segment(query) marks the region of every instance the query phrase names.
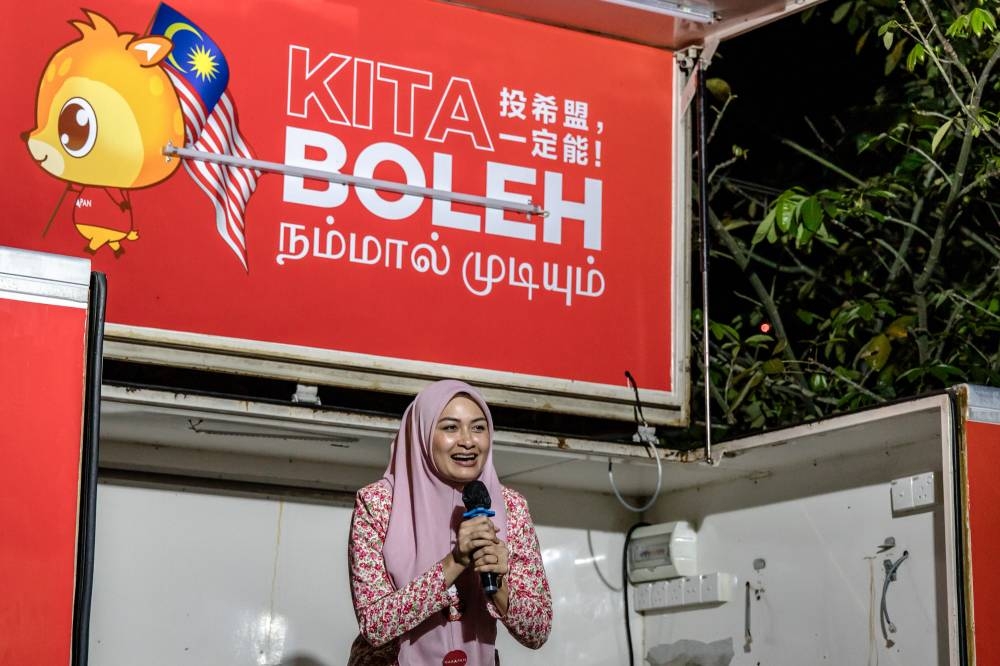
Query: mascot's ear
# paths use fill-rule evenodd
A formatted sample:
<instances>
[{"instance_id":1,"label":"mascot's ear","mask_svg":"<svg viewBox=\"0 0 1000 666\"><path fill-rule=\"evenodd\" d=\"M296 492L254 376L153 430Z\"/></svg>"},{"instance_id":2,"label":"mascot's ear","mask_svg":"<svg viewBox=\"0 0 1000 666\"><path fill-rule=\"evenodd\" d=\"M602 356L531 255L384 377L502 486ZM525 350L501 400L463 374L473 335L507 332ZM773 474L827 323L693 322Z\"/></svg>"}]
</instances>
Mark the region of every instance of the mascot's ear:
<instances>
[{"instance_id":1,"label":"mascot's ear","mask_svg":"<svg viewBox=\"0 0 1000 666\"><path fill-rule=\"evenodd\" d=\"M127 52L133 56L138 61L141 66L146 67L154 66L163 60L170 52L173 45L171 41L163 37L155 36L149 36L134 40L127 45Z\"/></svg>"}]
</instances>

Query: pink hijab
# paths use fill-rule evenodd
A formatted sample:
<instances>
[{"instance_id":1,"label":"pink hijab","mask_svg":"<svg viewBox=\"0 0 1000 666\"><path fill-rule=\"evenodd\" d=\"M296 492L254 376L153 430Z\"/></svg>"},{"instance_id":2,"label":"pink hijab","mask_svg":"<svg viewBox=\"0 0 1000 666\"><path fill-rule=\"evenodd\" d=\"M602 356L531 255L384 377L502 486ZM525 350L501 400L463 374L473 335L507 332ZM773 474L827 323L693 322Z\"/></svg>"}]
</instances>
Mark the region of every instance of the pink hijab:
<instances>
[{"instance_id":1,"label":"pink hijab","mask_svg":"<svg viewBox=\"0 0 1000 666\"><path fill-rule=\"evenodd\" d=\"M423 389L405 411L399 432L393 442L390 461L384 476L392 490L392 506L383 551L386 568L398 590L430 569L452 550L464 507L461 493L439 477L432 458L431 443L437 420L445 407L456 395L464 394L477 403L487 419L491 445L479 479L487 486L496 516L492 519L497 528L499 538L506 542L507 516L500 483L493 465L493 423L489 409L479 392L468 384L453 379L433 383ZM486 609L486 598L481 588L480 577L470 567L454 582L464 607L461 621L448 622L445 612L436 613L400 638L398 662L401 666L438 666L449 652L462 649L468 657L468 666L494 666L496 622Z\"/></svg>"}]
</instances>

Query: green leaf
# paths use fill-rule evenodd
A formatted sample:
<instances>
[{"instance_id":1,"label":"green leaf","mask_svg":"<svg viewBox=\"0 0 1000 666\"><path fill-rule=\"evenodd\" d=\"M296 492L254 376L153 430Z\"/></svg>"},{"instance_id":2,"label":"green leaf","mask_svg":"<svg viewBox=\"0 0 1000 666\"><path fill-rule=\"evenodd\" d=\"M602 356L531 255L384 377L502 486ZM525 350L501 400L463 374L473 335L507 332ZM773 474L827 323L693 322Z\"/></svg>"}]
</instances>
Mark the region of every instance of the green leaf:
<instances>
[{"instance_id":1,"label":"green leaf","mask_svg":"<svg viewBox=\"0 0 1000 666\"><path fill-rule=\"evenodd\" d=\"M894 39L894 33L888 30L886 30L882 36L883 38L883 43L886 50L889 50L892 46Z\"/></svg>"},{"instance_id":2,"label":"green leaf","mask_svg":"<svg viewBox=\"0 0 1000 666\"><path fill-rule=\"evenodd\" d=\"M771 242L773 242L770 237L775 223L775 209L772 208L758 226L751 241L751 245L755 245L767 238Z\"/></svg>"},{"instance_id":3,"label":"green leaf","mask_svg":"<svg viewBox=\"0 0 1000 666\"><path fill-rule=\"evenodd\" d=\"M866 363L872 368L877 371L883 367L888 359L891 349L891 345L888 338L885 334L878 334L869 341L858 353L858 359Z\"/></svg>"},{"instance_id":4,"label":"green leaf","mask_svg":"<svg viewBox=\"0 0 1000 666\"><path fill-rule=\"evenodd\" d=\"M811 376L809 381L810 387L814 392L819 393L825 391L829 385L826 374L816 373Z\"/></svg>"},{"instance_id":5,"label":"green leaf","mask_svg":"<svg viewBox=\"0 0 1000 666\"><path fill-rule=\"evenodd\" d=\"M906 67L909 71L913 71L915 69L916 65L923 62L925 57L924 45L920 43L915 43L907 57Z\"/></svg>"},{"instance_id":6,"label":"green leaf","mask_svg":"<svg viewBox=\"0 0 1000 666\"><path fill-rule=\"evenodd\" d=\"M870 34L870 30L865 30L861 35L857 41L855 47L855 55L860 54L865 45Z\"/></svg>"},{"instance_id":7,"label":"green leaf","mask_svg":"<svg viewBox=\"0 0 1000 666\"><path fill-rule=\"evenodd\" d=\"M765 373L770 375L779 374L784 371L784 364L782 360L777 358L773 358L766 361L762 365L762 369Z\"/></svg>"},{"instance_id":8,"label":"green leaf","mask_svg":"<svg viewBox=\"0 0 1000 666\"><path fill-rule=\"evenodd\" d=\"M744 344L750 346L759 346L764 344L768 344L774 341L771 336L763 334L757 334L752 336L751 336L744 340Z\"/></svg>"},{"instance_id":9,"label":"green leaf","mask_svg":"<svg viewBox=\"0 0 1000 666\"><path fill-rule=\"evenodd\" d=\"M797 225L795 232L795 243L797 248L801 248L808 245L813 236L813 232L803 225Z\"/></svg>"},{"instance_id":10,"label":"green leaf","mask_svg":"<svg viewBox=\"0 0 1000 666\"><path fill-rule=\"evenodd\" d=\"M946 35L950 37L961 36L965 35L969 27L970 19L968 15L959 15L951 25L950 24L946 31Z\"/></svg>"},{"instance_id":11,"label":"green leaf","mask_svg":"<svg viewBox=\"0 0 1000 666\"><path fill-rule=\"evenodd\" d=\"M736 341L739 340L739 335L735 328L727 325L716 322L709 322L710 331L717 341L719 341L725 338Z\"/></svg>"},{"instance_id":12,"label":"green leaf","mask_svg":"<svg viewBox=\"0 0 1000 666\"><path fill-rule=\"evenodd\" d=\"M936 131L931 144L931 153L933 154L950 129L955 119L949 119Z\"/></svg>"},{"instance_id":13,"label":"green leaf","mask_svg":"<svg viewBox=\"0 0 1000 666\"><path fill-rule=\"evenodd\" d=\"M888 75L895 69L902 57L905 41L899 41L886 58L884 70L884 74Z\"/></svg>"},{"instance_id":14,"label":"green leaf","mask_svg":"<svg viewBox=\"0 0 1000 666\"><path fill-rule=\"evenodd\" d=\"M860 373L842 366L835 367L834 373L838 376L844 379L851 380L855 380L860 378Z\"/></svg>"},{"instance_id":15,"label":"green leaf","mask_svg":"<svg viewBox=\"0 0 1000 666\"><path fill-rule=\"evenodd\" d=\"M853 2L846 2L838 6L836 10L835 10L831 20L835 24L840 23L844 19L851 8Z\"/></svg>"},{"instance_id":16,"label":"green leaf","mask_svg":"<svg viewBox=\"0 0 1000 666\"><path fill-rule=\"evenodd\" d=\"M885 330L886 335L890 338L898 339L907 337L909 329L914 325L916 318L911 315L904 315L894 320Z\"/></svg>"},{"instance_id":17,"label":"green leaf","mask_svg":"<svg viewBox=\"0 0 1000 666\"><path fill-rule=\"evenodd\" d=\"M815 196L811 196L804 201L801 208L802 224L811 232L818 230L823 220L823 210L821 204Z\"/></svg>"},{"instance_id":18,"label":"green leaf","mask_svg":"<svg viewBox=\"0 0 1000 666\"><path fill-rule=\"evenodd\" d=\"M969 24L973 32L977 37L981 37L985 31L994 31L996 27L995 19L990 12L982 8L977 7L972 10L969 15Z\"/></svg>"},{"instance_id":19,"label":"green leaf","mask_svg":"<svg viewBox=\"0 0 1000 666\"><path fill-rule=\"evenodd\" d=\"M776 216L776 223L779 230L783 232L788 232L792 225L796 206L791 197L790 193L786 191L778 199L775 204Z\"/></svg>"},{"instance_id":20,"label":"green leaf","mask_svg":"<svg viewBox=\"0 0 1000 666\"><path fill-rule=\"evenodd\" d=\"M707 89L714 98L720 102L723 102L729 99L732 95L730 84L723 79L715 77L706 79L705 84Z\"/></svg>"},{"instance_id":21,"label":"green leaf","mask_svg":"<svg viewBox=\"0 0 1000 666\"><path fill-rule=\"evenodd\" d=\"M776 243L778 240L776 225L772 224L767 233L767 241L772 244Z\"/></svg>"},{"instance_id":22,"label":"green leaf","mask_svg":"<svg viewBox=\"0 0 1000 666\"><path fill-rule=\"evenodd\" d=\"M964 372L958 368L947 364L937 364L927 369L931 375L943 382L947 382L953 379L964 379Z\"/></svg>"}]
</instances>

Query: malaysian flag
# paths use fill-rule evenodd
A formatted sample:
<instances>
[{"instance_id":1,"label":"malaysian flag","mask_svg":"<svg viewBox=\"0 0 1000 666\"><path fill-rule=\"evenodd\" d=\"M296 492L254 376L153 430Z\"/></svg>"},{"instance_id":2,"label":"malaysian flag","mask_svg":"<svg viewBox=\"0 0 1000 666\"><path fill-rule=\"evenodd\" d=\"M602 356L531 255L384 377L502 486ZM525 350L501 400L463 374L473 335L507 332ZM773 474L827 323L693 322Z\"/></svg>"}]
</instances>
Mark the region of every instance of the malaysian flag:
<instances>
[{"instance_id":1,"label":"malaysian flag","mask_svg":"<svg viewBox=\"0 0 1000 666\"><path fill-rule=\"evenodd\" d=\"M177 92L184 118L186 143L190 148L213 153L253 159L252 152L238 131L236 108L228 91L229 67L221 51L206 33L184 16L166 4L161 4L154 17L150 34L163 36L173 43L173 50L162 63ZM185 159L184 168L214 205L217 232L248 270L245 228L246 205L255 189L261 173L253 169L223 165L197 160Z\"/></svg>"}]
</instances>

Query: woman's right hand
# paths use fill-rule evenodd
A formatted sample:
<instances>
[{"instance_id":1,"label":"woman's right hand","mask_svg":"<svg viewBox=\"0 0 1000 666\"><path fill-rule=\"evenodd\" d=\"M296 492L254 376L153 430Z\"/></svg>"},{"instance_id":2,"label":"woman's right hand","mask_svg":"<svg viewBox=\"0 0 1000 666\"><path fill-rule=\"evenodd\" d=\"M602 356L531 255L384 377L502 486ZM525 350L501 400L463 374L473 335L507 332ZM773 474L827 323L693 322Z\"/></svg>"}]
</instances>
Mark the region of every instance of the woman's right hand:
<instances>
[{"instance_id":1,"label":"woman's right hand","mask_svg":"<svg viewBox=\"0 0 1000 666\"><path fill-rule=\"evenodd\" d=\"M463 521L459 527L456 543L452 551L452 556L456 563L464 568L470 565L473 553L483 547L498 544L499 540L496 534L496 528L490 519L484 515Z\"/></svg>"}]
</instances>

